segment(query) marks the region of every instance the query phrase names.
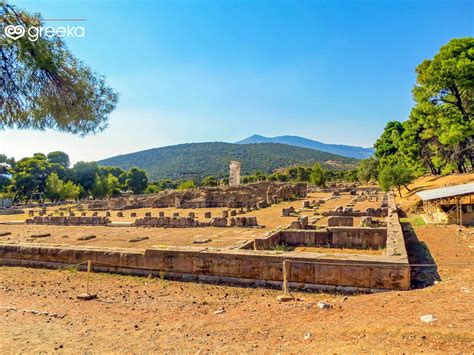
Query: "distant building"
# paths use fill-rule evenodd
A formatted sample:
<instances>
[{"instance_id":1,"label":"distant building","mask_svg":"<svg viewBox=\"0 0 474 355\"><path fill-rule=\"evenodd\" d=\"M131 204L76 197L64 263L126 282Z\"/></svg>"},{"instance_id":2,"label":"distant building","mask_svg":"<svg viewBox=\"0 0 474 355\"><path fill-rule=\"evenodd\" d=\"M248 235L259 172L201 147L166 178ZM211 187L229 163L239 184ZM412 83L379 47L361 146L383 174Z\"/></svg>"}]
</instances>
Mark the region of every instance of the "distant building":
<instances>
[{"instance_id":1,"label":"distant building","mask_svg":"<svg viewBox=\"0 0 474 355\"><path fill-rule=\"evenodd\" d=\"M445 224L474 225L474 200L472 197L474 194L474 183L463 184L445 187L418 192L417 195L422 199L424 212L423 217L426 223Z\"/></svg>"},{"instance_id":2,"label":"distant building","mask_svg":"<svg viewBox=\"0 0 474 355\"><path fill-rule=\"evenodd\" d=\"M240 184L241 162L235 161L231 161L229 167L229 186L236 186L240 185Z\"/></svg>"}]
</instances>

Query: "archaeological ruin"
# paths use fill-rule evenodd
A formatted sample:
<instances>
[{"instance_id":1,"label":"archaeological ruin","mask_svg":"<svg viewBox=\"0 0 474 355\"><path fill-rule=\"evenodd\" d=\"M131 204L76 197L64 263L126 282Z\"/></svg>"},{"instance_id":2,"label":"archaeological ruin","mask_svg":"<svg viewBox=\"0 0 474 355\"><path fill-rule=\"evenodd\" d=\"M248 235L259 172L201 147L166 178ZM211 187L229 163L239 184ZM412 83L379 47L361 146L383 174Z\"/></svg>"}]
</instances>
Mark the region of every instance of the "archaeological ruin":
<instances>
[{"instance_id":1,"label":"archaeological ruin","mask_svg":"<svg viewBox=\"0 0 474 355\"><path fill-rule=\"evenodd\" d=\"M0 264L55 268L91 261L94 271L113 272L138 275L160 275L172 279L230 283L271 287L280 287L283 280L283 263L286 263L285 274L291 287L309 289L343 290L347 291L406 290L410 287L410 269L397 209L393 195L382 193L378 190L353 187L322 189L308 188L306 184L261 182L253 184L212 188L200 188L181 191L166 191L153 195L124 197L66 206L51 206L23 211L24 221L1 221L1 227L6 233L0 245Z\"/></svg>"}]
</instances>

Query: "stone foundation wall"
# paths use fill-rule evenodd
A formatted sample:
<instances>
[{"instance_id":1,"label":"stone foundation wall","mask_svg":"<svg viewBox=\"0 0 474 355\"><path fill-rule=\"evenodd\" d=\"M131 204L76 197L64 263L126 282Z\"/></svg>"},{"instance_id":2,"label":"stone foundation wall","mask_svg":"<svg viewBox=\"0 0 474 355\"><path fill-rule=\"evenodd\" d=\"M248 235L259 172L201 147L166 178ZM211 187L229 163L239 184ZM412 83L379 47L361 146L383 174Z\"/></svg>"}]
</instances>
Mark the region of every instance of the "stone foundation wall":
<instances>
[{"instance_id":1,"label":"stone foundation wall","mask_svg":"<svg viewBox=\"0 0 474 355\"><path fill-rule=\"evenodd\" d=\"M283 259L288 261L288 280L294 286L305 288L314 285L349 287L356 291L360 288L364 290L371 289L392 289L405 290L409 288L409 269L405 263L394 261L378 256L368 256L366 260L361 260L356 257L349 257L342 260L326 256L316 259L309 253L285 253L281 254L247 250L212 250L200 248L188 248L148 249L143 252L128 250L116 250L108 248L96 249L81 247L71 247L67 248L10 244L1 244L0 249L0 265L19 265L45 267L59 267L66 264L77 264L91 259L93 267L99 266L102 271L115 272L124 272L141 275L152 272L163 272L175 276L179 275L186 280L206 280L206 276L211 280L227 281L250 280L258 284L270 285L274 284L279 285L283 279L282 270Z\"/></svg>"},{"instance_id":2,"label":"stone foundation wall","mask_svg":"<svg viewBox=\"0 0 474 355\"><path fill-rule=\"evenodd\" d=\"M251 216L231 218L221 217L216 217L212 218L207 222L201 222L192 217L158 217L146 216L143 218L136 219L133 225L135 226L148 227L180 228L205 227L257 227L258 225L257 218Z\"/></svg>"},{"instance_id":3,"label":"stone foundation wall","mask_svg":"<svg viewBox=\"0 0 474 355\"><path fill-rule=\"evenodd\" d=\"M75 216L71 217L59 216L37 216L31 219L27 219L25 223L28 224L53 225L106 225L112 222L110 219L106 217L95 216L91 217Z\"/></svg>"},{"instance_id":4,"label":"stone foundation wall","mask_svg":"<svg viewBox=\"0 0 474 355\"><path fill-rule=\"evenodd\" d=\"M386 247L387 231L385 228L343 227L333 227L326 230L287 230L279 231L265 238L258 238L243 245L241 249L272 250L277 244L285 244L292 247L302 247L300 246L313 247L342 248L363 249L382 249Z\"/></svg>"},{"instance_id":5,"label":"stone foundation wall","mask_svg":"<svg viewBox=\"0 0 474 355\"><path fill-rule=\"evenodd\" d=\"M336 209L331 211L323 211L320 215L327 216L346 216L361 217L365 216L378 217L387 217L388 213L388 207L382 207L380 208L368 208L364 211L356 210L351 209L353 208L342 208L339 210Z\"/></svg>"},{"instance_id":6,"label":"stone foundation wall","mask_svg":"<svg viewBox=\"0 0 474 355\"><path fill-rule=\"evenodd\" d=\"M342 248L371 249L382 249L386 247L387 233L387 228L353 227L330 227L328 229L332 239L330 243L331 247Z\"/></svg>"}]
</instances>

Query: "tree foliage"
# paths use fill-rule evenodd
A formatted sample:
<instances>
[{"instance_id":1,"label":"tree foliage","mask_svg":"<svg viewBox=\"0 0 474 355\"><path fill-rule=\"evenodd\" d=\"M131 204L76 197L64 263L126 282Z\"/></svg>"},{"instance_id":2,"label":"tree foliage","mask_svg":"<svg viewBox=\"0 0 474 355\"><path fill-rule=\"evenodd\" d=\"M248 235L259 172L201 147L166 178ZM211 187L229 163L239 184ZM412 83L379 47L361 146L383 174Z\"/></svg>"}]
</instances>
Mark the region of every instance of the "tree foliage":
<instances>
[{"instance_id":1,"label":"tree foliage","mask_svg":"<svg viewBox=\"0 0 474 355\"><path fill-rule=\"evenodd\" d=\"M324 171L321 166L322 165L316 164L315 164L312 169L309 176L309 179L311 183L317 186L324 186L326 181L326 179Z\"/></svg>"},{"instance_id":2,"label":"tree foliage","mask_svg":"<svg viewBox=\"0 0 474 355\"><path fill-rule=\"evenodd\" d=\"M196 186L194 182L195 181L189 180L185 181L184 181L180 184L177 187L178 190L183 190L193 188L197 187Z\"/></svg>"},{"instance_id":3,"label":"tree foliage","mask_svg":"<svg viewBox=\"0 0 474 355\"><path fill-rule=\"evenodd\" d=\"M473 168L474 157L474 39L470 37L451 40L448 44L442 46L439 52L433 59L423 61L416 69L417 81L412 93L415 103L408 119L402 123L395 121L389 122L381 136L375 144L376 151L375 155L379 160L380 170L391 171L387 166L392 166L392 172L401 171L400 167L399 162L415 175L420 175L429 172L436 175L457 171L461 173ZM383 176L383 180L387 180L387 176Z\"/></svg>"},{"instance_id":4,"label":"tree foliage","mask_svg":"<svg viewBox=\"0 0 474 355\"><path fill-rule=\"evenodd\" d=\"M379 164L378 159L374 158L368 158L370 159L365 159L360 162L358 167L357 170L357 180L363 183L367 183L371 181L377 181L378 179L378 168Z\"/></svg>"},{"instance_id":5,"label":"tree foliage","mask_svg":"<svg viewBox=\"0 0 474 355\"><path fill-rule=\"evenodd\" d=\"M0 81L0 128L35 129L43 129L50 128L82 135L102 130L107 126L108 116L116 106L119 95L106 85L104 77L95 73L68 50L62 38L57 36L41 37L34 41L25 36L15 40L4 36L0 39L3 43L0 47L0 70L3 74ZM38 27L44 25L40 14L30 14L0 0L0 22L6 25L21 26L27 30L33 26Z\"/></svg>"},{"instance_id":6,"label":"tree foliage","mask_svg":"<svg viewBox=\"0 0 474 355\"><path fill-rule=\"evenodd\" d=\"M141 194L144 192L148 185L148 179L146 174L144 170L136 168L131 168L127 175L126 184L128 188L136 194Z\"/></svg>"},{"instance_id":7,"label":"tree foliage","mask_svg":"<svg viewBox=\"0 0 474 355\"><path fill-rule=\"evenodd\" d=\"M58 178L57 173L52 172L48 177L46 181L46 185L45 194L51 201L64 201L70 199L76 199L79 197L81 190L80 186L75 185L72 181L65 182Z\"/></svg>"},{"instance_id":8,"label":"tree foliage","mask_svg":"<svg viewBox=\"0 0 474 355\"><path fill-rule=\"evenodd\" d=\"M386 165L380 170L379 175L379 182L381 187L384 191L388 191L392 188L397 188L400 197L402 197L401 192L401 187L405 187L409 191L411 190L406 186L414 180L414 176L408 167L402 162L398 162L393 165Z\"/></svg>"}]
</instances>

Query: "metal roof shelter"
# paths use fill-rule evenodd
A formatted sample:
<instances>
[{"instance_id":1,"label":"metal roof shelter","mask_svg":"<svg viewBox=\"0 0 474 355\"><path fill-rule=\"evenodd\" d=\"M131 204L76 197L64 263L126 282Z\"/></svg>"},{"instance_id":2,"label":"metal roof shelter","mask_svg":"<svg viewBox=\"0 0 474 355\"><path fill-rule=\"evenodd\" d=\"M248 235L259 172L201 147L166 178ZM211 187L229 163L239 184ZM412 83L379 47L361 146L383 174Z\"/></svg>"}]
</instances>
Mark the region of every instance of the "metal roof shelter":
<instances>
[{"instance_id":1,"label":"metal roof shelter","mask_svg":"<svg viewBox=\"0 0 474 355\"><path fill-rule=\"evenodd\" d=\"M445 187L418 192L417 195L424 201L432 200L451 197L458 196L468 195L474 192L474 183L469 183L467 184L457 185L453 186Z\"/></svg>"},{"instance_id":2,"label":"metal roof shelter","mask_svg":"<svg viewBox=\"0 0 474 355\"><path fill-rule=\"evenodd\" d=\"M472 211L472 202L471 195L474 194L474 183L467 183L469 184L464 184L440 188L422 191L416 194L423 200L423 205L425 212L425 220L429 223L449 223L450 220L463 225L463 205L468 212ZM469 196L469 202L466 204L462 199L467 196ZM450 208L447 211L446 208Z\"/></svg>"}]
</instances>

